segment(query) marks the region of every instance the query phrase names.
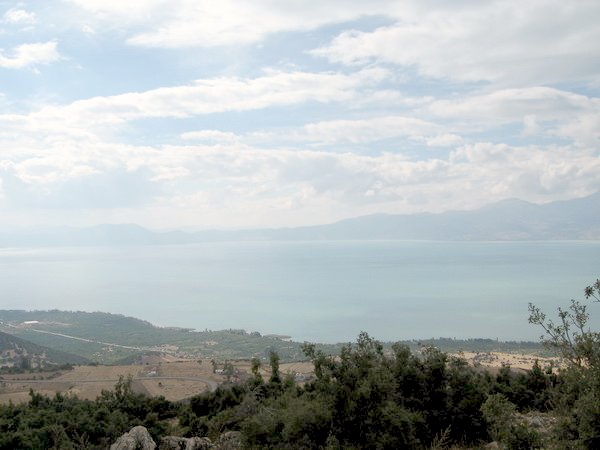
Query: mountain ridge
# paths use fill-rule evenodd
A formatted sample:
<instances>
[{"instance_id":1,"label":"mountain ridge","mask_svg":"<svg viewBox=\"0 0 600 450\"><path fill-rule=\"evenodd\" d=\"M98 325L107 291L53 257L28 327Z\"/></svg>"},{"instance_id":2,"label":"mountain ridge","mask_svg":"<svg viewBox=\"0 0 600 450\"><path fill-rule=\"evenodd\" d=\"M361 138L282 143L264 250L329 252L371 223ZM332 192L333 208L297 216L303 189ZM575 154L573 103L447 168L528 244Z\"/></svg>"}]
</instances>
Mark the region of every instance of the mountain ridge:
<instances>
[{"instance_id":1,"label":"mountain ridge","mask_svg":"<svg viewBox=\"0 0 600 450\"><path fill-rule=\"evenodd\" d=\"M136 224L107 224L81 228L71 227L58 227L38 230L0 231L0 247L71 246L115 246L166 245L187 244L211 241L226 241L331 240L438 240L461 241L546 240L600 240L600 191L586 197L540 204L512 198L489 204L474 210L453 210L440 213L394 214L380 213L344 219L330 224L295 227L269 228L245 230L209 230L193 232L177 231L152 231Z\"/></svg>"}]
</instances>

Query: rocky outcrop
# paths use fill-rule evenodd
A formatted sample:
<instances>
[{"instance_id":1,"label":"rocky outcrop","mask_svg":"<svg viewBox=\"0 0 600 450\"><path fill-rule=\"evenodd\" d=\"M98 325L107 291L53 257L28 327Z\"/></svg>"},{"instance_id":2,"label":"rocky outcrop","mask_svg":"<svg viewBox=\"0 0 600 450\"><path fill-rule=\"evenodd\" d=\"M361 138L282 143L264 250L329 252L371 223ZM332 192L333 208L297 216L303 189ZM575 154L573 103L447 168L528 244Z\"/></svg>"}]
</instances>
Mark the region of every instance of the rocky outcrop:
<instances>
[{"instance_id":1,"label":"rocky outcrop","mask_svg":"<svg viewBox=\"0 0 600 450\"><path fill-rule=\"evenodd\" d=\"M242 448L241 441L241 437L240 432L234 431L229 431L219 436L215 443L213 448L217 450L236 450Z\"/></svg>"},{"instance_id":2,"label":"rocky outcrop","mask_svg":"<svg viewBox=\"0 0 600 450\"><path fill-rule=\"evenodd\" d=\"M525 414L521 414L517 413L516 416L517 421L525 425L530 428L539 432L545 435L550 434L558 422L557 418L551 415L538 412L532 412Z\"/></svg>"},{"instance_id":3,"label":"rocky outcrop","mask_svg":"<svg viewBox=\"0 0 600 450\"><path fill-rule=\"evenodd\" d=\"M213 443L208 438L204 437L197 437L187 438L172 436L167 436L162 439L159 448L161 450L197 450L214 449Z\"/></svg>"},{"instance_id":4,"label":"rocky outcrop","mask_svg":"<svg viewBox=\"0 0 600 450\"><path fill-rule=\"evenodd\" d=\"M145 427L141 426L136 426L119 438L117 440L110 448L110 450L156 450L156 444Z\"/></svg>"},{"instance_id":5,"label":"rocky outcrop","mask_svg":"<svg viewBox=\"0 0 600 450\"><path fill-rule=\"evenodd\" d=\"M503 448L496 440L485 445L484 448L486 450L499 450Z\"/></svg>"},{"instance_id":6,"label":"rocky outcrop","mask_svg":"<svg viewBox=\"0 0 600 450\"><path fill-rule=\"evenodd\" d=\"M186 438L174 436L163 437L158 448L160 450L237 450L242 448L240 432L231 431L221 434L214 443L208 437L196 437ZM110 450L155 450L157 446L145 427L141 426L136 426L129 432L120 437L110 448Z\"/></svg>"}]
</instances>

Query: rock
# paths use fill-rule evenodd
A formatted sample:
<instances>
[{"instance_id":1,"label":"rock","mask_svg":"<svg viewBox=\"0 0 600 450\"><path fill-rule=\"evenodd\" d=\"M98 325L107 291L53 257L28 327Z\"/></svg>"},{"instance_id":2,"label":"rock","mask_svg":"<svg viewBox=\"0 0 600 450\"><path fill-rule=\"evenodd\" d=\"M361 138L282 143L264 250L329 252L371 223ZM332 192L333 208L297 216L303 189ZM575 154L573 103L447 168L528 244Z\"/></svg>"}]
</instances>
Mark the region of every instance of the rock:
<instances>
[{"instance_id":1,"label":"rock","mask_svg":"<svg viewBox=\"0 0 600 450\"><path fill-rule=\"evenodd\" d=\"M219 436L214 445L214 448L218 450L235 450L242 449L241 438L241 433L237 431L229 431Z\"/></svg>"},{"instance_id":2,"label":"rock","mask_svg":"<svg viewBox=\"0 0 600 450\"><path fill-rule=\"evenodd\" d=\"M548 434L556 426L557 422L557 418L545 413L533 412L525 414L517 414L516 417L518 421L526 426L530 427L543 434Z\"/></svg>"},{"instance_id":3,"label":"rock","mask_svg":"<svg viewBox=\"0 0 600 450\"><path fill-rule=\"evenodd\" d=\"M187 439L185 438L173 436L167 436L162 438L158 449L165 450L185 450L187 443Z\"/></svg>"},{"instance_id":4,"label":"rock","mask_svg":"<svg viewBox=\"0 0 600 450\"><path fill-rule=\"evenodd\" d=\"M209 438L205 437L193 437L188 439L188 443L186 449L187 450L197 450L212 449L213 445Z\"/></svg>"},{"instance_id":5,"label":"rock","mask_svg":"<svg viewBox=\"0 0 600 450\"><path fill-rule=\"evenodd\" d=\"M241 434L236 431L229 431L221 435L214 444L208 437L194 437L188 438L173 436L167 436L162 438L158 449L164 450L237 450L242 448L241 441ZM155 450L157 447L146 428L142 426L136 426L129 432L120 437L110 448L110 450Z\"/></svg>"},{"instance_id":6,"label":"rock","mask_svg":"<svg viewBox=\"0 0 600 450\"><path fill-rule=\"evenodd\" d=\"M214 448L212 443L209 438L203 437L197 437L187 438L172 436L167 436L162 439L159 448L161 450L199 450L210 449Z\"/></svg>"},{"instance_id":7,"label":"rock","mask_svg":"<svg viewBox=\"0 0 600 450\"><path fill-rule=\"evenodd\" d=\"M484 449L489 450L494 450L504 448L500 446L500 444L496 441L494 441L489 443L486 445L485 445Z\"/></svg>"},{"instance_id":8,"label":"rock","mask_svg":"<svg viewBox=\"0 0 600 450\"><path fill-rule=\"evenodd\" d=\"M156 450L156 444L145 427L141 426L136 426L119 438L115 443L111 445L110 450Z\"/></svg>"},{"instance_id":9,"label":"rock","mask_svg":"<svg viewBox=\"0 0 600 450\"><path fill-rule=\"evenodd\" d=\"M529 421L529 423L532 427L537 428L541 428L545 425L543 420L539 417L531 417Z\"/></svg>"}]
</instances>

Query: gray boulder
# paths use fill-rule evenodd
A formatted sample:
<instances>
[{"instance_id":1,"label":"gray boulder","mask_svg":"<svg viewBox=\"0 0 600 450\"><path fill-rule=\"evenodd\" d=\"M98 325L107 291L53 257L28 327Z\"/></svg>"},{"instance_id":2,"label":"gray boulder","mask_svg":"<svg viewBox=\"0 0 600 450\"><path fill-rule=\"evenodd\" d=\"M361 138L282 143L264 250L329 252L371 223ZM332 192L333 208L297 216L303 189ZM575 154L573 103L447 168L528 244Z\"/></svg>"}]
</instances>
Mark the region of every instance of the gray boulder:
<instances>
[{"instance_id":1,"label":"gray boulder","mask_svg":"<svg viewBox=\"0 0 600 450\"><path fill-rule=\"evenodd\" d=\"M111 445L110 450L156 450L156 444L145 427L141 426L136 426L119 438L115 443Z\"/></svg>"},{"instance_id":2,"label":"gray boulder","mask_svg":"<svg viewBox=\"0 0 600 450\"><path fill-rule=\"evenodd\" d=\"M162 439L159 448L161 450L198 450L213 449L214 447L212 443L209 438L203 437L195 437L187 438L172 436L167 436Z\"/></svg>"},{"instance_id":3,"label":"gray boulder","mask_svg":"<svg viewBox=\"0 0 600 450\"><path fill-rule=\"evenodd\" d=\"M167 436L162 438L158 450L237 450L242 448L240 432L230 431L220 435L214 443L207 437L196 437L186 438L174 436ZM141 426L136 426L119 438L110 448L110 450L154 450L158 447L145 427Z\"/></svg>"}]
</instances>

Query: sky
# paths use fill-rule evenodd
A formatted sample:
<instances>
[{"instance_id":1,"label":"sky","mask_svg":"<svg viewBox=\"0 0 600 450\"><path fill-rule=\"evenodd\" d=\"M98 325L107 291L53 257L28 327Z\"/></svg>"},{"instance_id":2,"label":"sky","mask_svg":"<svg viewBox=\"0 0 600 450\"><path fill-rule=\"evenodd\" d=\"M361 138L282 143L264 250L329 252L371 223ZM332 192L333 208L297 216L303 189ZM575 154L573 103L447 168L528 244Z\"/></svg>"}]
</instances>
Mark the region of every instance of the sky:
<instances>
[{"instance_id":1,"label":"sky","mask_svg":"<svg viewBox=\"0 0 600 450\"><path fill-rule=\"evenodd\" d=\"M319 224L372 213L406 214L476 208L509 197L540 203L586 196L600 190L600 1L557 1L309 0L59 0L14 2L0 0L0 227L135 223L154 229L254 228Z\"/></svg>"}]
</instances>

